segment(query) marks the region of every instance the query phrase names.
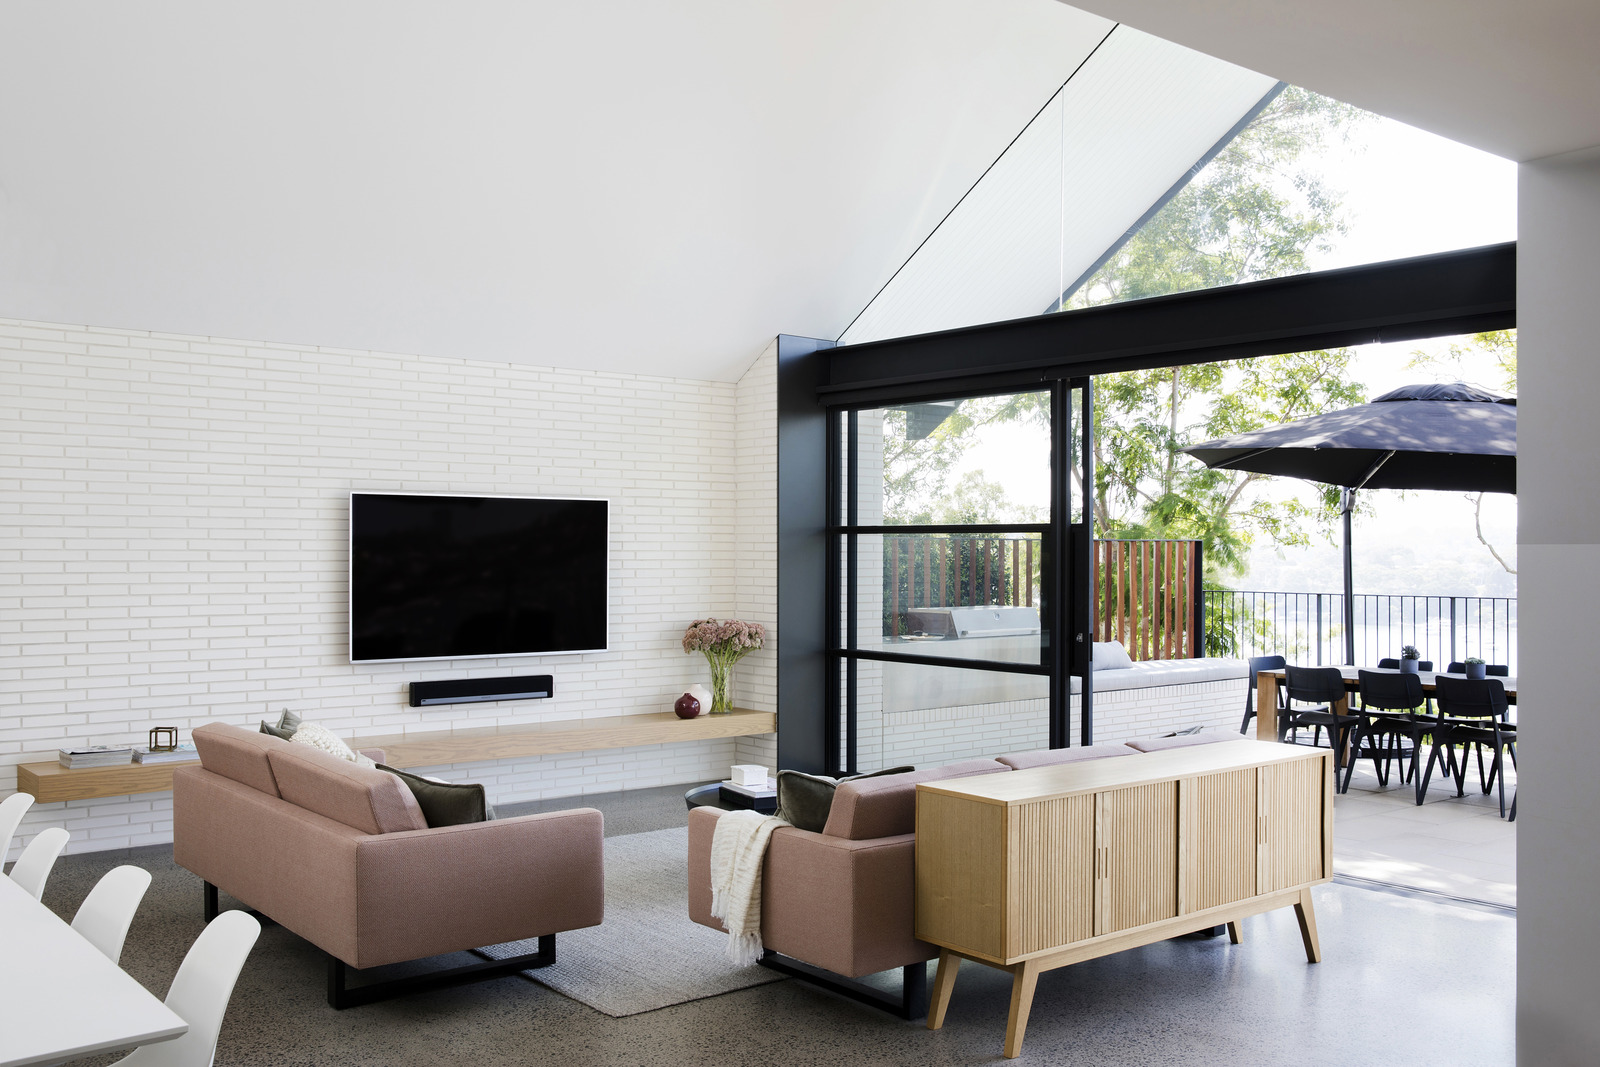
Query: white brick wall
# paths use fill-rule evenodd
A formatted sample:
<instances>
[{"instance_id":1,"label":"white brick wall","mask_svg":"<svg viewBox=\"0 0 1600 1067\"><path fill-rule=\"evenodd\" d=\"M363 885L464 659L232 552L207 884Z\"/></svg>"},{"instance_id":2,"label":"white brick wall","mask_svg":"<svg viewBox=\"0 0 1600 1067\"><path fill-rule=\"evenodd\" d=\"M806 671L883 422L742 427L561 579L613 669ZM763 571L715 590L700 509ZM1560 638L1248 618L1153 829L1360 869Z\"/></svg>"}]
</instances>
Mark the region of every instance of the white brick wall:
<instances>
[{"instance_id":1,"label":"white brick wall","mask_svg":"<svg viewBox=\"0 0 1600 1067\"><path fill-rule=\"evenodd\" d=\"M734 611L738 619L763 623L767 636L763 650L747 655L734 669L732 698L736 705L761 710L777 710L777 578L776 555L777 499L777 343L775 339L740 380L735 391L735 476L738 489L734 520L735 554ZM777 768L776 734L737 738L734 747L737 762Z\"/></svg>"},{"instance_id":2,"label":"white brick wall","mask_svg":"<svg viewBox=\"0 0 1600 1067\"><path fill-rule=\"evenodd\" d=\"M683 654L678 642L687 621L710 613L773 620L772 572L775 358L770 349L739 385L0 319L0 707L0 794L14 789L14 764L46 756L63 742L139 743L153 724L193 727L214 719L249 725L285 706L345 734L566 719L661 711L690 683L708 680L704 660ZM612 651L596 655L357 666L348 663L346 641L347 494L352 489L601 496L612 500ZM497 801L716 778L735 757L735 743L721 741L455 767L450 775L484 777ZM170 839L170 798L154 795L34 808L18 840L51 823L73 831L72 850L115 848ZM548 700L411 709L404 694L408 681L537 672L554 674L556 695ZM749 656L736 673L743 704L775 707L771 652Z\"/></svg>"},{"instance_id":3,"label":"white brick wall","mask_svg":"<svg viewBox=\"0 0 1600 1067\"><path fill-rule=\"evenodd\" d=\"M1137 738L1153 736L1198 725L1238 729L1242 718L1248 680L1242 678L1180 685L1098 692L1094 693L1094 742L1099 743L1121 742ZM1072 698L1072 735L1074 745L1079 741L1079 700Z\"/></svg>"}]
</instances>

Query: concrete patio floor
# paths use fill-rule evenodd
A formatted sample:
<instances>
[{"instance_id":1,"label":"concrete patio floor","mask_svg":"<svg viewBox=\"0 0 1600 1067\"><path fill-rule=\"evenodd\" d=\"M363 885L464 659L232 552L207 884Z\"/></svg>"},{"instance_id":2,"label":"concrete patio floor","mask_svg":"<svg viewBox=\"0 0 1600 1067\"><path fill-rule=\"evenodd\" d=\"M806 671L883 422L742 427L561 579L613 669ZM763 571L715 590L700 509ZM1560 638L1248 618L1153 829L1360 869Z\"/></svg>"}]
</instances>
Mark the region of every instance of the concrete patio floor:
<instances>
[{"instance_id":1,"label":"concrete patio floor","mask_svg":"<svg viewBox=\"0 0 1600 1067\"><path fill-rule=\"evenodd\" d=\"M1486 796L1479 789L1476 766L1468 766L1464 797L1456 798L1454 782L1434 773L1424 805L1415 806L1413 786L1401 783L1398 770L1391 774L1387 788L1380 787L1370 761L1364 761L1354 772L1348 793L1335 796L1335 876L1390 884L1514 909L1516 905L1516 823L1500 818L1497 790ZM1506 796L1508 808L1516 781L1516 770L1508 768Z\"/></svg>"}]
</instances>

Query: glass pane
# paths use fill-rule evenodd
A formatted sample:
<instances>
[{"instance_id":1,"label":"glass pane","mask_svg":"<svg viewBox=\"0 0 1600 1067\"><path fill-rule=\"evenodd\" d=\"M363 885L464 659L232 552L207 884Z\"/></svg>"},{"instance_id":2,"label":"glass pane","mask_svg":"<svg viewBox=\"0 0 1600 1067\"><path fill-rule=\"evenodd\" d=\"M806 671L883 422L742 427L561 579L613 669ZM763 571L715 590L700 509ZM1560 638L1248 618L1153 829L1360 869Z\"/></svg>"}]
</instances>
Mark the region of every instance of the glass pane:
<instances>
[{"instance_id":1,"label":"glass pane","mask_svg":"<svg viewBox=\"0 0 1600 1067\"><path fill-rule=\"evenodd\" d=\"M910 664L861 661L858 665L858 768L864 771L906 764L922 768L973 757L987 757L1048 747L1048 685L1045 677Z\"/></svg>"},{"instance_id":2,"label":"glass pane","mask_svg":"<svg viewBox=\"0 0 1600 1067\"><path fill-rule=\"evenodd\" d=\"M860 536L858 647L888 652L1040 664L1041 631L1040 612L1042 537L1038 534L954 535L910 533Z\"/></svg>"},{"instance_id":3,"label":"glass pane","mask_svg":"<svg viewBox=\"0 0 1600 1067\"><path fill-rule=\"evenodd\" d=\"M1273 79L1124 26L1118 25L1029 124L840 337L842 345L1043 314L1221 140L1275 86Z\"/></svg>"},{"instance_id":4,"label":"glass pane","mask_svg":"<svg viewBox=\"0 0 1600 1067\"><path fill-rule=\"evenodd\" d=\"M1516 240L1516 164L1292 85L1273 99L1212 159L1080 285L1072 285L1064 306L1071 309Z\"/></svg>"},{"instance_id":5,"label":"glass pane","mask_svg":"<svg viewBox=\"0 0 1600 1067\"><path fill-rule=\"evenodd\" d=\"M928 525L1049 522L1050 503L1050 393L1033 392L924 403L861 411L858 416L858 513L860 525Z\"/></svg>"},{"instance_id":6,"label":"glass pane","mask_svg":"<svg viewBox=\"0 0 1600 1067\"><path fill-rule=\"evenodd\" d=\"M1069 524L1081 524L1084 520L1084 502L1088 495L1083 476L1084 470L1082 443L1082 421L1084 389L1071 389L1068 394L1070 407L1068 452L1070 468L1070 481Z\"/></svg>"}]
</instances>

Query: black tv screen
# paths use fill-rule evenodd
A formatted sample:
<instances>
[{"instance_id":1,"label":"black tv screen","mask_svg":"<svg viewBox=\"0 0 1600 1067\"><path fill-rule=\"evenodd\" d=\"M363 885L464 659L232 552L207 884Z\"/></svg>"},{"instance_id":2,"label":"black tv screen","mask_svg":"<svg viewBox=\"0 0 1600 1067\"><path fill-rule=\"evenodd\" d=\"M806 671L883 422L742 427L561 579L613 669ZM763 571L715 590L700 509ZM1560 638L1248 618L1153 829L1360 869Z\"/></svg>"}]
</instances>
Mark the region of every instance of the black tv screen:
<instances>
[{"instance_id":1,"label":"black tv screen","mask_svg":"<svg viewBox=\"0 0 1600 1067\"><path fill-rule=\"evenodd\" d=\"M607 649L608 504L605 500L352 492L350 516L350 654L352 662L509 656L596 651Z\"/></svg>"}]
</instances>

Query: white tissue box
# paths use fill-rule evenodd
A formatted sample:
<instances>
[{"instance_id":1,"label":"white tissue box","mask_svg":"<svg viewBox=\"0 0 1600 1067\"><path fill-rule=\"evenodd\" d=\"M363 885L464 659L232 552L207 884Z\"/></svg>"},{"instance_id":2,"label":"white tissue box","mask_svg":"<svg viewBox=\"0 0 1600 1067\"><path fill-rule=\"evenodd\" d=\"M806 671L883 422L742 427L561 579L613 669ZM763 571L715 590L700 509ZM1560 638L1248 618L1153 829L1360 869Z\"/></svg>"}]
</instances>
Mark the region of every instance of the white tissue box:
<instances>
[{"instance_id":1,"label":"white tissue box","mask_svg":"<svg viewBox=\"0 0 1600 1067\"><path fill-rule=\"evenodd\" d=\"M761 787L767 783L767 767L757 765L733 765L731 769L731 780L736 784L749 787Z\"/></svg>"}]
</instances>

